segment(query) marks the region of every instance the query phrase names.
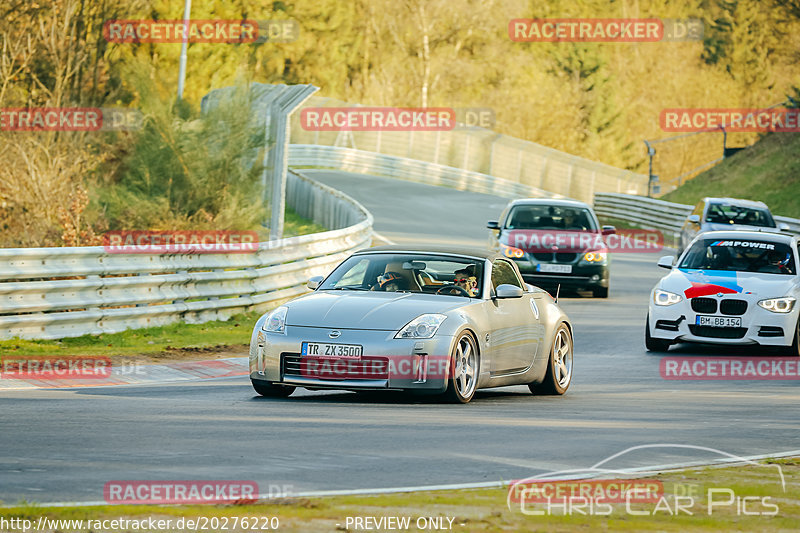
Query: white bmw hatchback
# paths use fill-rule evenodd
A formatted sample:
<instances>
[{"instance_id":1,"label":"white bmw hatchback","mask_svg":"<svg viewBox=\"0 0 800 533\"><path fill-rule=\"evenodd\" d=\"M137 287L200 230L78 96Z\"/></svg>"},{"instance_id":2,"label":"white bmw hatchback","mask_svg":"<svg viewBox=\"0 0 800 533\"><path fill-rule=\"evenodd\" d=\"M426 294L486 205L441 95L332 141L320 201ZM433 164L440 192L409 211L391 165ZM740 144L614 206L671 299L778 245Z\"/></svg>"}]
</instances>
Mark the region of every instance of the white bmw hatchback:
<instances>
[{"instance_id":1,"label":"white bmw hatchback","mask_svg":"<svg viewBox=\"0 0 800 533\"><path fill-rule=\"evenodd\" d=\"M798 236L754 231L714 231L701 234L695 238L676 262L674 256L661 257L657 265L671 270L651 291L645 337L646 349L653 351L666 351L672 343L689 342L740 345L758 345L784 347L789 355L799 356L800 325L799 321L800 277L798 273Z\"/></svg>"}]
</instances>

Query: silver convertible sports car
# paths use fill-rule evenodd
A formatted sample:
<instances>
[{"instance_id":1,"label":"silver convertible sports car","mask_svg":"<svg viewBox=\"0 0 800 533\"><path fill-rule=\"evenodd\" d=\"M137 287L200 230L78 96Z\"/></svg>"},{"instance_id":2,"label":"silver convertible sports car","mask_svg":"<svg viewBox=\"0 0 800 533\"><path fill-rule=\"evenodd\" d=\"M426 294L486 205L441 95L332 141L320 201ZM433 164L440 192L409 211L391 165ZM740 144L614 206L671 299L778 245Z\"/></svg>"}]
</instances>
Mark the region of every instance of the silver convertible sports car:
<instances>
[{"instance_id":1,"label":"silver convertible sports car","mask_svg":"<svg viewBox=\"0 0 800 533\"><path fill-rule=\"evenodd\" d=\"M442 395L452 402L468 403L478 388L525 384L535 393L560 395L567 391L572 378L573 346L572 327L567 316L546 291L524 284L515 263L501 255L481 249L446 249L429 247L387 246L358 251L340 264L327 278L315 277L307 285L314 291L295 299L262 316L255 325L250 343L250 376L255 391L264 396L288 397L296 388L360 390L399 390Z\"/></svg>"}]
</instances>

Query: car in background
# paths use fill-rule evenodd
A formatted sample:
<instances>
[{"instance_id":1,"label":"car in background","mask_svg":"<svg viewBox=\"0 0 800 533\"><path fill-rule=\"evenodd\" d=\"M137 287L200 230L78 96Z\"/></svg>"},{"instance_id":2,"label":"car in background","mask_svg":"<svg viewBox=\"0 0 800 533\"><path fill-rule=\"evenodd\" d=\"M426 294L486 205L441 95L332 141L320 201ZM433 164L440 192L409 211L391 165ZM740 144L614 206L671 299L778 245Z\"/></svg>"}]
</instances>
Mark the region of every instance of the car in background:
<instances>
[{"instance_id":1,"label":"car in background","mask_svg":"<svg viewBox=\"0 0 800 533\"><path fill-rule=\"evenodd\" d=\"M525 285L514 263L505 257L480 249L396 245L363 249L343 261L325 278L318 276L308 280L312 292L295 299L258 318L252 333L250 348L250 378L255 391L263 396L288 397L296 388L360 390L394 390L438 394L455 403L469 403L477 389L524 384L534 393L562 395L571 384L573 348L572 326L566 314L545 291Z\"/></svg>"},{"instance_id":2,"label":"car in background","mask_svg":"<svg viewBox=\"0 0 800 533\"><path fill-rule=\"evenodd\" d=\"M585 203L573 200L532 198L514 200L507 205L497 221L488 221L487 228L491 230L489 247L514 261L519 269L525 282L553 291L559 287L577 290L590 290L595 297L607 298L609 294L609 254L602 244L602 235L615 233L614 226L601 226L592 207ZM593 238L575 243L554 242L555 239L545 240L548 236L560 237L570 233ZM536 246L522 246L519 240L523 240L526 232L539 238Z\"/></svg>"},{"instance_id":3,"label":"car in background","mask_svg":"<svg viewBox=\"0 0 800 533\"><path fill-rule=\"evenodd\" d=\"M658 266L671 270L655 287L651 293L646 323L645 342L647 350L666 351L671 344L678 342L773 346L780 347L790 355L799 356L800 317L800 282L798 258L798 237L786 234L754 231L714 231L698 235L675 263L675 256L661 257Z\"/></svg>"},{"instance_id":4,"label":"car in background","mask_svg":"<svg viewBox=\"0 0 800 533\"><path fill-rule=\"evenodd\" d=\"M681 228L678 251L679 255L698 234L708 231L722 231L734 229L750 230L761 229L779 232L788 229L788 225L776 223L767 205L762 202L730 198L715 198L707 197L699 202L688 217Z\"/></svg>"}]
</instances>

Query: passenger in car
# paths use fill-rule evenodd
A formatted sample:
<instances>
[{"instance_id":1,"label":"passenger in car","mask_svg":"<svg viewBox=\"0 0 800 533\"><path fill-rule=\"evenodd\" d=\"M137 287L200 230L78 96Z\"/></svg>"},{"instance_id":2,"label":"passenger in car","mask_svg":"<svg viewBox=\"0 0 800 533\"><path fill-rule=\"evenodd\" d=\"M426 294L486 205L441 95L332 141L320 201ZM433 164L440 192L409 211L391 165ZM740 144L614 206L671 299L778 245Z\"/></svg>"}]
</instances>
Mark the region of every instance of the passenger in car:
<instances>
[{"instance_id":1,"label":"passenger in car","mask_svg":"<svg viewBox=\"0 0 800 533\"><path fill-rule=\"evenodd\" d=\"M377 277L377 284L373 286L371 290L374 290L386 292L391 292L408 291L408 281L398 273L389 271Z\"/></svg>"},{"instance_id":2,"label":"passenger in car","mask_svg":"<svg viewBox=\"0 0 800 533\"><path fill-rule=\"evenodd\" d=\"M465 268L456 271L454 275L454 284L464 289L473 297L477 295L477 279L470 270Z\"/></svg>"}]
</instances>

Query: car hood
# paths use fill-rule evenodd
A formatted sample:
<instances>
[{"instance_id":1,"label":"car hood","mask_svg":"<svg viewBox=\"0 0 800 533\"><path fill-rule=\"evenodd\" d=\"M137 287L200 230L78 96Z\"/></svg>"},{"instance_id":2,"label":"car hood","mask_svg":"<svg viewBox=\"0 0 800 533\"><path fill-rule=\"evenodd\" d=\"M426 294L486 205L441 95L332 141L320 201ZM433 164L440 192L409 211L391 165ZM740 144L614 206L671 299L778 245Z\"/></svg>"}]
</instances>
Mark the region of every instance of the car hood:
<instances>
[{"instance_id":1,"label":"car hood","mask_svg":"<svg viewBox=\"0 0 800 533\"><path fill-rule=\"evenodd\" d=\"M770 274L727 271L690 269L676 268L661 281L660 286L664 290L682 295L687 298L719 294L755 294L763 298L778 297L790 295L796 290L797 280L796 276L777 274Z\"/></svg>"},{"instance_id":2,"label":"car hood","mask_svg":"<svg viewBox=\"0 0 800 533\"><path fill-rule=\"evenodd\" d=\"M773 227L755 226L744 224L736 224L714 223L704 223L703 228L703 232L714 231L733 231L731 230L740 231L774 231L777 229Z\"/></svg>"},{"instance_id":3,"label":"car hood","mask_svg":"<svg viewBox=\"0 0 800 533\"><path fill-rule=\"evenodd\" d=\"M287 310L286 325L343 329L398 330L418 316L425 313L444 313L464 305L471 301L463 297L414 293L396 293L319 290L286 304Z\"/></svg>"}]
</instances>

